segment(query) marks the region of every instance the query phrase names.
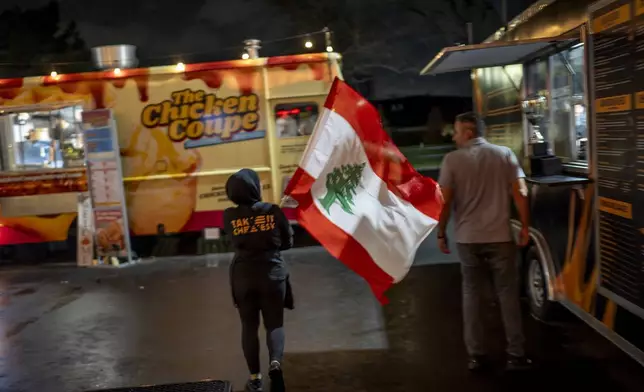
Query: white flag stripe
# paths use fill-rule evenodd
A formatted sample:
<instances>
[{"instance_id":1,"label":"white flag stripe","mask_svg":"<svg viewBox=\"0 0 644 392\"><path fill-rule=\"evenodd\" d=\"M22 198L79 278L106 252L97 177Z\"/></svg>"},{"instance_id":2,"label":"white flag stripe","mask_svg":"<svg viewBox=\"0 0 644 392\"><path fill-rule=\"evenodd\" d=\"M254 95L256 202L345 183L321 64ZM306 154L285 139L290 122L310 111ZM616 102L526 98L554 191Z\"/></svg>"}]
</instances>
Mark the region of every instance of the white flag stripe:
<instances>
[{"instance_id":1,"label":"white flag stripe","mask_svg":"<svg viewBox=\"0 0 644 392\"><path fill-rule=\"evenodd\" d=\"M316 180L311 190L312 195L317 207L332 223L351 236L364 247L376 264L397 282L404 278L413 262L416 250L420 244L437 224L435 220L415 209L413 205L399 198L388 189L387 185L371 168L361 141L348 122L335 112L326 109L315 133L317 139L308 144L311 149L301 164L303 169ZM320 202L327 192L326 185L327 175L341 165L366 163L359 187L356 191L352 213L345 212L338 203L332 204L328 212Z\"/></svg>"},{"instance_id":2,"label":"white flag stripe","mask_svg":"<svg viewBox=\"0 0 644 392\"><path fill-rule=\"evenodd\" d=\"M327 155L316 153L316 149L320 144L321 138L326 137L325 133L323 130L328 119L329 114L332 112L325 108L319 117L312 134L309 139L307 146L301 158L300 167L308 173L312 177L317 179L328 158L329 152L325 154ZM308 170L313 170L312 172Z\"/></svg>"}]
</instances>

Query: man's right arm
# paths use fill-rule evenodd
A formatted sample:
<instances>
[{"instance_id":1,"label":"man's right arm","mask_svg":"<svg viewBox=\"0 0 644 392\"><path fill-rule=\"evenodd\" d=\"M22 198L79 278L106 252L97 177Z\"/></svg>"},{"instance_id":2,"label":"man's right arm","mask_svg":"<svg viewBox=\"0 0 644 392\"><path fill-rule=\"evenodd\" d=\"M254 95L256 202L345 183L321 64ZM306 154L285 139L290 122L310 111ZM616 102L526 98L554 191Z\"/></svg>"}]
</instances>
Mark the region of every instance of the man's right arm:
<instances>
[{"instance_id":1,"label":"man's right arm","mask_svg":"<svg viewBox=\"0 0 644 392\"><path fill-rule=\"evenodd\" d=\"M525 180L525 174L520 165L514 153L510 151L509 153L510 175L510 182L512 186L512 193L515 205L518 211L519 217L523 228L528 229L530 224L529 217L528 189Z\"/></svg>"},{"instance_id":2,"label":"man's right arm","mask_svg":"<svg viewBox=\"0 0 644 392\"><path fill-rule=\"evenodd\" d=\"M512 184L512 190L514 202L519 214L520 220L523 227L529 227L529 205L527 195L527 187L524 178L517 178Z\"/></svg>"}]
</instances>

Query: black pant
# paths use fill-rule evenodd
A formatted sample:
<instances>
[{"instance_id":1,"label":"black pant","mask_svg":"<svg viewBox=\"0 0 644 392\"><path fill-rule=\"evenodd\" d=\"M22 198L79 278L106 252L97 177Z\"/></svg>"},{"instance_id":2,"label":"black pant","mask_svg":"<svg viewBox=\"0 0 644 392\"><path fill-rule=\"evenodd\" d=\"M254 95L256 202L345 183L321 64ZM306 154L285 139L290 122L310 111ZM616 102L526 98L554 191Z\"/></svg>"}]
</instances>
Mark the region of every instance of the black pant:
<instances>
[{"instance_id":1,"label":"black pant","mask_svg":"<svg viewBox=\"0 0 644 392\"><path fill-rule=\"evenodd\" d=\"M516 262L516 248L513 242L505 243L491 243L457 244L459 256L461 260L463 301L464 334L467 350L470 355L485 355L487 348L485 344L484 327L482 322L480 305L484 295L484 290L487 286L488 272L492 272L494 287L498 298L507 340L507 350L508 354L519 357L524 355L524 339L518 286L519 280Z\"/></svg>"},{"instance_id":2,"label":"black pant","mask_svg":"<svg viewBox=\"0 0 644 392\"><path fill-rule=\"evenodd\" d=\"M271 280L268 276L233 277L233 291L242 323L242 346L249 370L251 374L260 373L260 349L258 333L261 312L266 332L270 361L276 360L281 363L283 358L285 337L283 326L284 312L284 304L286 289L286 280Z\"/></svg>"}]
</instances>

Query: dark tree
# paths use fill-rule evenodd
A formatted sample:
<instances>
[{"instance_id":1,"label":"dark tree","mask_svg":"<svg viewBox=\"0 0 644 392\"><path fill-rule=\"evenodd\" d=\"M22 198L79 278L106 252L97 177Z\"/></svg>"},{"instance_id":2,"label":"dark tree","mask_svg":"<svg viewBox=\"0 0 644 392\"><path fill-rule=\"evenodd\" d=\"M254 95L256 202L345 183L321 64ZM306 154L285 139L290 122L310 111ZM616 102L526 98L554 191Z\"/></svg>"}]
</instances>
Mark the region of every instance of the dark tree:
<instances>
[{"instance_id":1,"label":"dark tree","mask_svg":"<svg viewBox=\"0 0 644 392\"><path fill-rule=\"evenodd\" d=\"M447 0L430 2L419 0L404 1L403 9L418 16L425 22L426 30L429 34L440 34L444 37L446 45L468 44L468 23L472 24L472 35L473 43L478 43L503 24L501 12L495 6L493 0Z\"/></svg>"},{"instance_id":2,"label":"dark tree","mask_svg":"<svg viewBox=\"0 0 644 392\"><path fill-rule=\"evenodd\" d=\"M441 47L467 43L468 33L467 23L472 23L475 41L480 42L502 25L502 18L493 0L408 0L404 1L388 0L354 0L350 1L332 0L321 1L311 0L272 0L274 4L279 4L291 17L294 30L302 33L328 26L333 32L334 49L344 55L343 71L345 78L363 93L371 91L369 84L376 76L389 75L399 78L415 78L425 64ZM323 47L324 41L319 39L318 47Z\"/></svg>"},{"instance_id":3,"label":"dark tree","mask_svg":"<svg viewBox=\"0 0 644 392\"><path fill-rule=\"evenodd\" d=\"M41 72L45 64L59 62L70 62L82 60L86 60L88 56L86 45L81 36L74 21L63 26L60 20L60 9L57 1L52 1L42 7L28 10L23 10L17 7L0 13L0 58L3 65L0 69L4 74L18 72L25 74L32 72Z\"/></svg>"}]
</instances>

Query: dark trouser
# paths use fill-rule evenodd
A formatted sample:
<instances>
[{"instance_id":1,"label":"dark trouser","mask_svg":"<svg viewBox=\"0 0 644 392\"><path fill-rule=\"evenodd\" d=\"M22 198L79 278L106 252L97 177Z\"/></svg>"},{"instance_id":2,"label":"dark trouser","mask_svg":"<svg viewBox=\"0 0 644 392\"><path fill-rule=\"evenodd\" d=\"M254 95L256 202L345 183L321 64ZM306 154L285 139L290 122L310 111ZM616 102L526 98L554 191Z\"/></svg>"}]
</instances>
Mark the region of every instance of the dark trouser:
<instances>
[{"instance_id":1,"label":"dark trouser","mask_svg":"<svg viewBox=\"0 0 644 392\"><path fill-rule=\"evenodd\" d=\"M524 356L524 337L522 327L522 318L519 299L519 282L516 261L516 248L513 242L506 243L457 244L459 256L461 260L463 303L464 337L467 350L470 355L485 355L486 351L481 313L481 303L486 297L486 289L490 286L488 280L491 271L494 288L499 301L505 331L507 339L507 353L514 356Z\"/></svg>"},{"instance_id":2,"label":"dark trouser","mask_svg":"<svg viewBox=\"0 0 644 392\"><path fill-rule=\"evenodd\" d=\"M260 348L258 332L260 321L260 311L262 316L266 333L270 361L276 360L282 362L285 338L283 326L284 310L284 303L286 288L286 280L272 280L267 277L253 280L238 280L234 282L233 288L242 324L242 346L249 370L251 374L260 373Z\"/></svg>"}]
</instances>

